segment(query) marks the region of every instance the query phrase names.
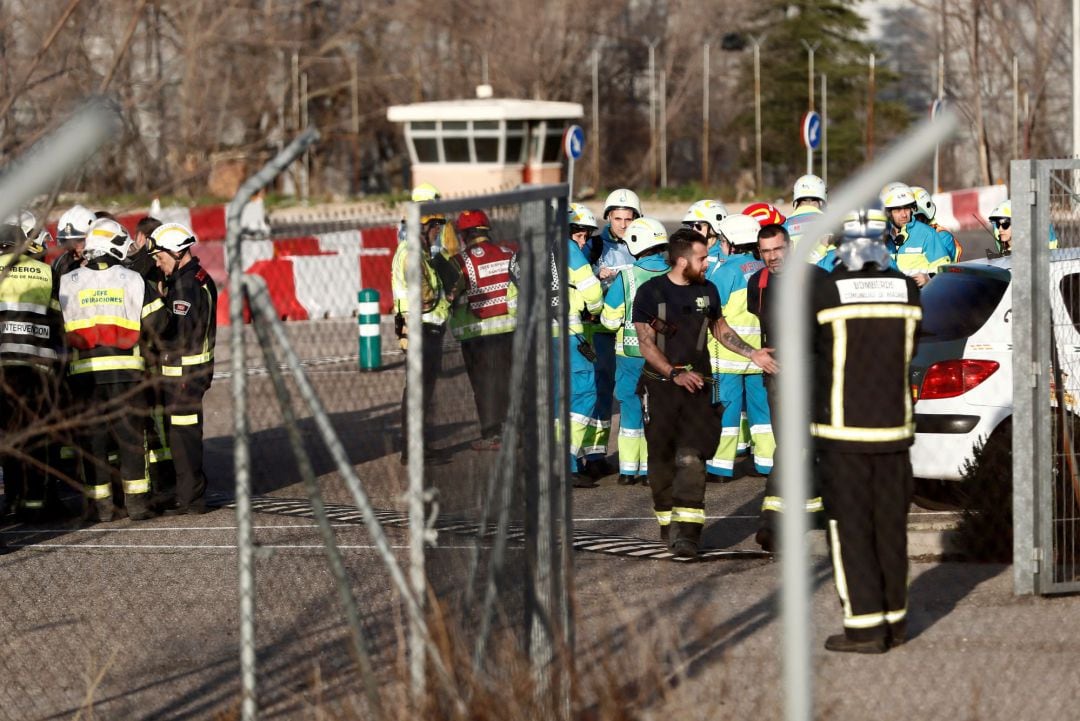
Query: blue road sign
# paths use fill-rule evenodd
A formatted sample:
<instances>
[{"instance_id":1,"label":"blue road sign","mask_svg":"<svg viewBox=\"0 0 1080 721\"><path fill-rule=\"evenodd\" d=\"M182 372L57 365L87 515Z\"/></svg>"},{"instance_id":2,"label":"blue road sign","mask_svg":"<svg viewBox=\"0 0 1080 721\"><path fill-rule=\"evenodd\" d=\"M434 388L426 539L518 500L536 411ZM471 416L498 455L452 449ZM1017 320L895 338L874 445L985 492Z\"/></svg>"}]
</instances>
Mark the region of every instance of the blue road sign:
<instances>
[{"instance_id":1,"label":"blue road sign","mask_svg":"<svg viewBox=\"0 0 1080 721\"><path fill-rule=\"evenodd\" d=\"M575 160L581 157L584 148L585 140L584 130L578 125L571 125L565 130L563 138L563 148L567 157Z\"/></svg>"},{"instance_id":2,"label":"blue road sign","mask_svg":"<svg viewBox=\"0 0 1080 721\"><path fill-rule=\"evenodd\" d=\"M816 111L809 111L803 115L801 126L801 135L803 146L815 150L821 145L821 117Z\"/></svg>"}]
</instances>

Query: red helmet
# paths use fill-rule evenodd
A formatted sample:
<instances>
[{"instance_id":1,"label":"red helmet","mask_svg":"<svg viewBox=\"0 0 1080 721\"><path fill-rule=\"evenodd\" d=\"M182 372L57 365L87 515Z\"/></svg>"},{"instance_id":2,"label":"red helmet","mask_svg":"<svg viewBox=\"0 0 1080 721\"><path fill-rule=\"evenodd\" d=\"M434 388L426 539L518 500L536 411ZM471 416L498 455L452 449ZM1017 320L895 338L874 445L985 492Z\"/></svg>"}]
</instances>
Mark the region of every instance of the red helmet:
<instances>
[{"instance_id":1,"label":"red helmet","mask_svg":"<svg viewBox=\"0 0 1080 721\"><path fill-rule=\"evenodd\" d=\"M457 219L457 231L462 232L471 229L479 228L490 229L490 221L486 213L483 210L475 209L463 211Z\"/></svg>"},{"instance_id":2,"label":"red helmet","mask_svg":"<svg viewBox=\"0 0 1080 721\"><path fill-rule=\"evenodd\" d=\"M763 227L774 224L782 224L786 221L786 217L774 206L768 203L762 202L758 202L748 206L743 210L743 214L753 217Z\"/></svg>"}]
</instances>

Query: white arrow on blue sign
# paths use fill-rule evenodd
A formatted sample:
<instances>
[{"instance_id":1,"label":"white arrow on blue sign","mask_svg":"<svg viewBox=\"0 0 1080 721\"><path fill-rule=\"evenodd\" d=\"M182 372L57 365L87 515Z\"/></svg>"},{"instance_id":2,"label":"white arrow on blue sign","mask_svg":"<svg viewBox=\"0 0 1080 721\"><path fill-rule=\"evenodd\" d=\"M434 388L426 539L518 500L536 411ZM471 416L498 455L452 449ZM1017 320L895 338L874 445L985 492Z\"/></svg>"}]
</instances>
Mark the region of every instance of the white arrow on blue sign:
<instances>
[{"instance_id":1,"label":"white arrow on blue sign","mask_svg":"<svg viewBox=\"0 0 1080 721\"><path fill-rule=\"evenodd\" d=\"M565 130L563 138L563 148L567 157L575 160L581 157L584 148L585 140L584 129L578 125L571 125Z\"/></svg>"},{"instance_id":2,"label":"white arrow on blue sign","mask_svg":"<svg viewBox=\"0 0 1080 721\"><path fill-rule=\"evenodd\" d=\"M801 136L804 146L816 151L821 143L821 117L816 111L810 111L804 114L801 126Z\"/></svg>"}]
</instances>

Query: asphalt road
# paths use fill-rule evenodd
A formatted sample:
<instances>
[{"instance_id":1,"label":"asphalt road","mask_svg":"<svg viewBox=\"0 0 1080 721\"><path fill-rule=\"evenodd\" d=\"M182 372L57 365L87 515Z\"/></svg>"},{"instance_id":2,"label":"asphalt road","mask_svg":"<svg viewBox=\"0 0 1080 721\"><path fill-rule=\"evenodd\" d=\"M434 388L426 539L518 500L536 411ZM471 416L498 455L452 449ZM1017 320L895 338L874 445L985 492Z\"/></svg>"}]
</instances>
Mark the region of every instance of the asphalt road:
<instances>
[{"instance_id":1,"label":"asphalt road","mask_svg":"<svg viewBox=\"0 0 1080 721\"><path fill-rule=\"evenodd\" d=\"M0 528L9 552L1 556L3 612L0 617L0 719L193 719L231 717L239 702L236 518L230 507L232 438L227 333L219 340L219 375L207 399L207 460L214 502L226 505L204 516L133 523L126 520L79 529L61 524L31 528L10 524ZM707 487L707 545L747 552L739 557L693 564L582 551L574 554L579 708L605 719L614 705L646 719L780 718L782 698L777 603L779 563L755 554L752 537L763 481L750 476ZM808 537L814 555L815 705L817 717L832 719L1074 719L1080 698L1080 642L1068 632L1080 625L1080 603L1074 598L1015 598L1008 566L915 560L912 564L910 614L913 639L883 657L837 656L820 649L824 636L840 629L840 613L818 533ZM266 718L317 718L316 706L364 718L360 687L352 670L345 625L313 520L303 512L305 495L260 360L250 362L257 567L258 698ZM404 564L407 538L398 525L406 476L397 458L402 367L399 355L387 352L385 371L361 375L355 365L355 323L326 321L288 327L373 505L386 512L386 532L398 562ZM381 683L390 695L401 690L403 621L397 596L362 524L306 412L300 421L362 614ZM458 354L449 346L437 398L438 444L453 451L453 462L430 470L444 492L444 514L475 519L493 455L467 450L477 428ZM610 477L599 488L574 491L575 530L652 541L656 533L646 488L616 486ZM476 537L444 530L427 563L436 593L457 608ZM512 622L521 592L513 574L525 566L520 546L512 542L503 589L506 615ZM949 522L947 517L925 513L913 518L913 528ZM468 635L476 616L450 616L449 623ZM516 698L509 688L503 697L510 718ZM480 557L490 551L490 542L481 541Z\"/></svg>"}]
</instances>

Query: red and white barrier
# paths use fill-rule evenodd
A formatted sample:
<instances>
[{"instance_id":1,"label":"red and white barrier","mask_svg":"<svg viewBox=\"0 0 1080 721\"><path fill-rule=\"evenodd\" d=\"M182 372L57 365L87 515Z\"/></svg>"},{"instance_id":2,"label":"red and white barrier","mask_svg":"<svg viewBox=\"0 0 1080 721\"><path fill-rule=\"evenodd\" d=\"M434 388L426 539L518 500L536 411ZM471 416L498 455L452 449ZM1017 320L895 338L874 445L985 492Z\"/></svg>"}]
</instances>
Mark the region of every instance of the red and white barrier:
<instances>
[{"instance_id":1,"label":"red and white barrier","mask_svg":"<svg viewBox=\"0 0 1080 721\"><path fill-rule=\"evenodd\" d=\"M937 208L935 222L953 232L980 229L987 220L988 216L996 206L1008 198L1008 185L993 185L933 194L932 198Z\"/></svg>"},{"instance_id":2,"label":"red and white barrier","mask_svg":"<svg viewBox=\"0 0 1080 721\"><path fill-rule=\"evenodd\" d=\"M380 293L379 310L382 315L392 311L392 297L390 281L392 258L397 246L397 225L264 241L245 240L241 243L242 265L246 272L263 276L269 288L271 298L280 318L291 320L350 317L356 314L358 292L363 288L373 288ZM219 296L218 324L229 324L224 252L219 254L213 264L203 263L218 284ZM222 247L220 242L199 245L200 260L213 246Z\"/></svg>"}]
</instances>

